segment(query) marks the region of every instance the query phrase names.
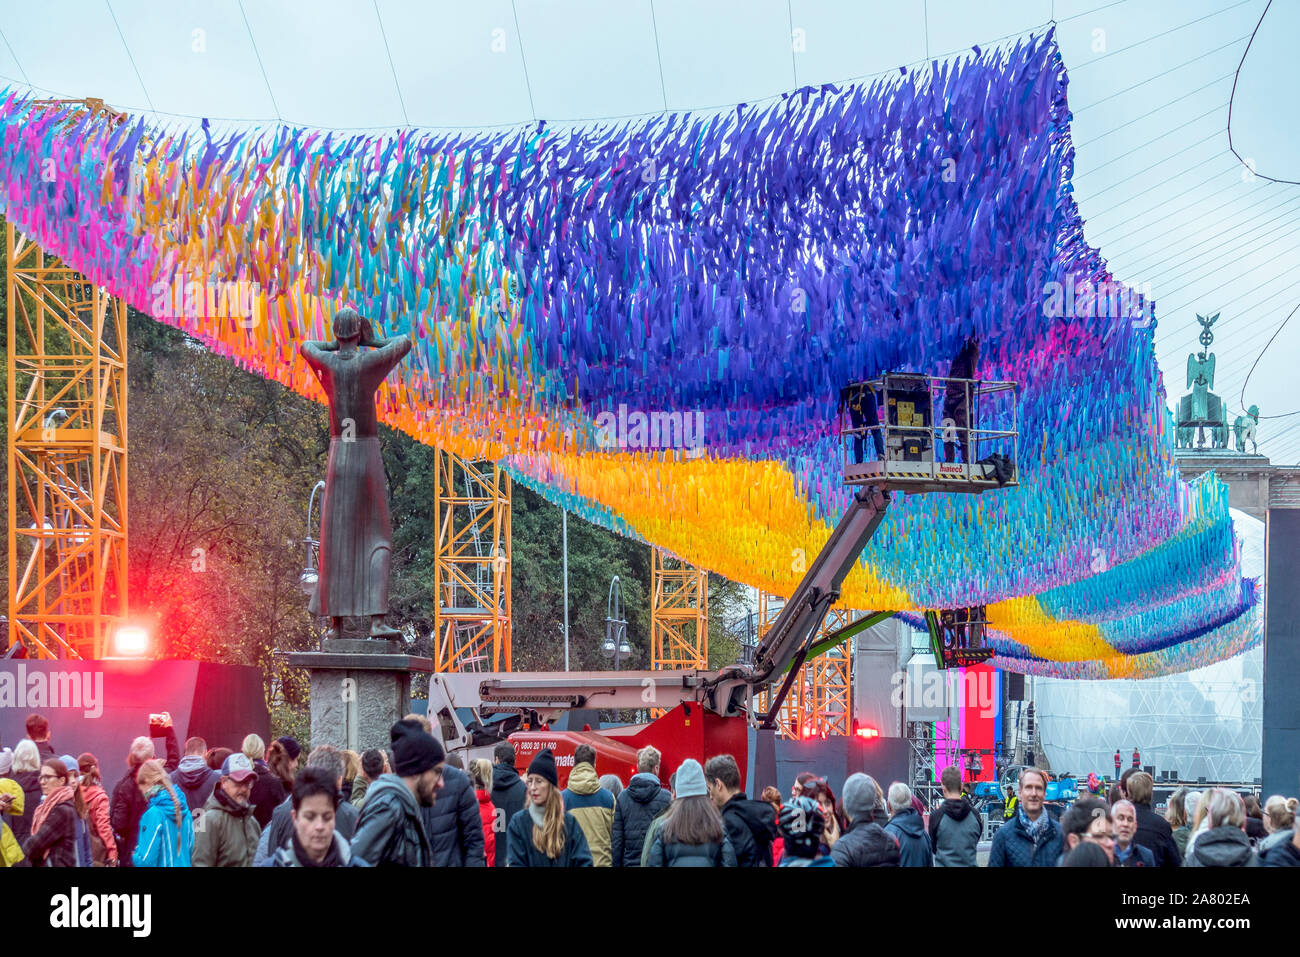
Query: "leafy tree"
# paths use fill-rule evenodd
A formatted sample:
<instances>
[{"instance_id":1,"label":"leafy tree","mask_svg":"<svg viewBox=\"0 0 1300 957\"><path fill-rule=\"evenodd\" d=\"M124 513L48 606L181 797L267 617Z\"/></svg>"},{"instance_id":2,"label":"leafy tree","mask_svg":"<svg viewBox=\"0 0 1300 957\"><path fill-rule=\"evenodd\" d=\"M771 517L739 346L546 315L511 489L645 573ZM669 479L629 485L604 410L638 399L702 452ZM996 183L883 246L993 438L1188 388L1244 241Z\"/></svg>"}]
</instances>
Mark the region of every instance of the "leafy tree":
<instances>
[{"instance_id":1,"label":"leafy tree","mask_svg":"<svg viewBox=\"0 0 1300 957\"><path fill-rule=\"evenodd\" d=\"M303 567L306 508L313 485L324 476L328 441L326 409L268 380L240 370L187 335L131 309L128 316L129 434L129 584L132 615L150 620L163 656L256 665L263 670L267 700L279 728L306 728L306 675L285 667L281 653L315 647L320 632L297 581ZM650 660L651 550L647 544L620 537L570 515L568 532L570 665L573 670L604 670L612 665L602 654L608 590L612 576L620 576L631 655L621 666L646 669ZM412 652L431 656L437 520L434 508L435 450L384 427L380 443L389 482L394 531L394 556L390 594L393 624L413 637ZM515 670L560 670L564 667L561 510L518 484L513 490L513 663ZM743 587L710 574L710 666L717 667L737 659L740 639L727 626L743 612ZM8 577L7 549L0 549L0 573ZM6 309L4 275L0 271L0 310ZM7 503L4 474L0 473L0 501ZM0 442L6 438L7 415L0 423ZM0 340L0 362L10 344ZM0 376L0 403L8 383Z\"/></svg>"}]
</instances>

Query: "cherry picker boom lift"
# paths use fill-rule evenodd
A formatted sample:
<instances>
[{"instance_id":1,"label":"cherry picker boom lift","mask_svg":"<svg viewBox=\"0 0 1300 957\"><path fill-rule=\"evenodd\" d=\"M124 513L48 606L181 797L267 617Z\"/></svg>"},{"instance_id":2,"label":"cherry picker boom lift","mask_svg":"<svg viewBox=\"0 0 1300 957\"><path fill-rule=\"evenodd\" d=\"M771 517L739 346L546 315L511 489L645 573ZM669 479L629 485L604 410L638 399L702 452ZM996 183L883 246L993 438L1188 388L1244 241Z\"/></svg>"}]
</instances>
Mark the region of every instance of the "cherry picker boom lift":
<instances>
[{"instance_id":1,"label":"cherry picker boom lift","mask_svg":"<svg viewBox=\"0 0 1300 957\"><path fill-rule=\"evenodd\" d=\"M841 408L852 420L840 428L845 484L855 487L851 503L753 654L752 662L709 671L699 669L601 672L442 673L430 677L429 718L440 723L448 748L477 756L508 735L522 768L544 747L553 749L563 786L577 745L585 742L597 750L597 773L614 773L625 779L636 771L635 750L652 743L661 751L665 768L674 768L685 758L725 752L736 756L744 774L750 725L771 737L775 719L847 577L886 516L892 490L978 492L1016 485L1015 383L894 374L846 387ZM581 709L644 709L650 707L670 709L653 723L590 731L551 731L548 725L567 711ZM982 429L978 419L992 408L1010 420L1008 429ZM763 712L754 709L755 694L779 682ZM942 406L945 414L937 424L933 412ZM937 456L941 442L947 453L945 462ZM952 461L960 444L962 461ZM844 631L859 630L857 621Z\"/></svg>"}]
</instances>

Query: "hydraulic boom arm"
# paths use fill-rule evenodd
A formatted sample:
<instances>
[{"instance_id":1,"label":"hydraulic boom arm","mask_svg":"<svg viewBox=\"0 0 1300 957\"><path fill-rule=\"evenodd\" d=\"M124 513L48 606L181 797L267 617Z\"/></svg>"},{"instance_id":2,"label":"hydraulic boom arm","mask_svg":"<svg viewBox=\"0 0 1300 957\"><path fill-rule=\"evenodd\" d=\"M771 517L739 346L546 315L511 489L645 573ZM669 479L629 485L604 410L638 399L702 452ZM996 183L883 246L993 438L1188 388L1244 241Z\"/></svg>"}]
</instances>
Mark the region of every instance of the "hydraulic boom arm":
<instances>
[{"instance_id":1,"label":"hydraulic boom arm","mask_svg":"<svg viewBox=\"0 0 1300 957\"><path fill-rule=\"evenodd\" d=\"M646 705L646 688L653 688L652 705L670 708L683 701L694 701L727 718L748 712L754 688L775 681L789 665L789 673L767 716L775 713L798 672L826 615L838 598L843 581L880 525L890 501L889 493L872 485L856 490L853 501L756 650L752 665L734 665L714 673L689 669L677 671L632 671L588 673L532 673L441 675L430 687L431 702L436 696L435 687L457 707L535 711L541 714L559 713L572 708L634 708Z\"/></svg>"},{"instance_id":2,"label":"hydraulic boom arm","mask_svg":"<svg viewBox=\"0 0 1300 957\"><path fill-rule=\"evenodd\" d=\"M881 523L890 501L889 493L874 486L867 486L855 491L852 503L773 624L756 649L752 665L725 668L705 684L710 690L710 706L720 714L730 716L746 708L754 687L764 684L790 666L782 691L775 699L768 718L777 710L807 653L810 640L839 596L842 583Z\"/></svg>"}]
</instances>

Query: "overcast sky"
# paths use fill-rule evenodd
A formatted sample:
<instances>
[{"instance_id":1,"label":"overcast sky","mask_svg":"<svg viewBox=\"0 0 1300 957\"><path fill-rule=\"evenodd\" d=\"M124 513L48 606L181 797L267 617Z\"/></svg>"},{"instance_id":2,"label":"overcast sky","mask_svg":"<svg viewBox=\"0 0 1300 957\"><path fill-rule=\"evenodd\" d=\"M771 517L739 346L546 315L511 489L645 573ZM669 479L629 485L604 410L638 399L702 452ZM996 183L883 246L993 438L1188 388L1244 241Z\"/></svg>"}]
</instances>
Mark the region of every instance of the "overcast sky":
<instances>
[{"instance_id":1,"label":"overcast sky","mask_svg":"<svg viewBox=\"0 0 1300 957\"><path fill-rule=\"evenodd\" d=\"M543 118L553 123L757 102L798 86L868 76L1038 29L1054 18L1067 68L1077 157L1074 185L1091 244L1099 246L1119 279L1155 294L1159 323L1157 346L1169 394L1184 393L1187 354L1197 348L1196 313L1216 313L1217 390L1237 415L1247 372L1300 297L1300 186L1271 184L1251 174L1229 151L1226 122L1234 72L1268 0L913 0L618 0L476 0L468 2L234 0L65 0L56 5L0 0L0 84L62 96L99 96L120 110L161 114L166 121L248 126L284 121L327 128L455 127L486 128ZM1232 115L1233 144L1261 175L1300 181L1299 90L1292 38L1300 35L1300 2L1279 0L1264 19L1240 75ZM1264 416L1300 411L1300 385L1293 367L1300 348L1299 314L1268 348L1246 387L1245 404L1258 403ZM1260 451L1280 465L1300 462L1299 414L1260 422Z\"/></svg>"}]
</instances>

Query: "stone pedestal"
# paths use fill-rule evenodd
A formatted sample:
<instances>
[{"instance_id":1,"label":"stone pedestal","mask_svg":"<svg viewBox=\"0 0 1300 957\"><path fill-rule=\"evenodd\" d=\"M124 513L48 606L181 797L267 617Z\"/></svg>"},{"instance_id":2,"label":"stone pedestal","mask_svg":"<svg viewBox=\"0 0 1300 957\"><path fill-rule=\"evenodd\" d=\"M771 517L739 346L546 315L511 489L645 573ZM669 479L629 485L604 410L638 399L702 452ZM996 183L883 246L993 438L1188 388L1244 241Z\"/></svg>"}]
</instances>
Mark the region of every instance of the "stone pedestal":
<instances>
[{"instance_id":1,"label":"stone pedestal","mask_svg":"<svg viewBox=\"0 0 1300 957\"><path fill-rule=\"evenodd\" d=\"M405 654L399 641L356 639L322 640L320 652L293 652L286 656L290 666L306 668L310 673L311 742L313 746L328 744L360 752L367 749L389 747L391 725L410 711L410 681L412 672L433 672L432 659Z\"/></svg>"}]
</instances>

